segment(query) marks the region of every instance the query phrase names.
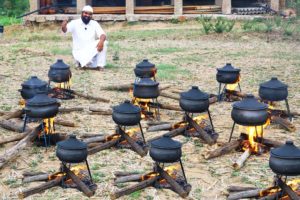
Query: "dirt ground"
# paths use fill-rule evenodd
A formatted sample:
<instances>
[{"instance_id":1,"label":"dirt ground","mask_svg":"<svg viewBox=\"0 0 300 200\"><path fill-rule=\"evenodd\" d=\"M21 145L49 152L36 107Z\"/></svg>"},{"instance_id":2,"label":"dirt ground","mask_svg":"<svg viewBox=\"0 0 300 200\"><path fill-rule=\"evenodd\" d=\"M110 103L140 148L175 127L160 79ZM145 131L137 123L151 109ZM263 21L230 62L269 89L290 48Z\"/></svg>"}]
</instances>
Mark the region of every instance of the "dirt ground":
<instances>
[{"instance_id":1,"label":"dirt ground","mask_svg":"<svg viewBox=\"0 0 300 200\"><path fill-rule=\"evenodd\" d=\"M221 67L228 62L241 69L241 85L244 92L258 95L259 84L275 76L288 85L290 106L292 111L300 112L300 91L299 87L300 79L300 43L299 38L291 37L287 38L275 33L269 35L269 42L266 34L259 33L245 33L237 29L230 33L204 35L201 31L201 25L196 22L188 22L180 24L158 22L129 24L121 23L109 23L102 25L108 36L109 43L108 56L108 67L102 72L87 70L76 70L71 53L71 37L60 32L59 26L55 25L28 27L18 26L6 27L4 37L0 39L0 110L10 111L19 108L20 92L21 84L31 76L35 75L44 80L48 80L47 73L50 67L59 57L72 67L72 89L80 91L88 92L94 95L111 99L110 103L101 103L80 98L61 102L63 107L76 106L85 106L85 111L66 114L58 114L60 118L71 120L78 125L74 128L56 125L56 131L69 134L94 133L112 134L114 130L115 124L110 116L96 115L90 115L88 111L89 106L109 107L117 105L126 99L130 99L129 92L106 91L101 88L105 86L134 82L133 70L136 64L145 58L156 64L159 73L157 79L161 85L171 84L173 88L187 90L193 85L197 85L203 91L216 94L218 86L215 76L217 67ZM183 143L183 161L188 181L193 187L187 199L226 199L226 188L231 185L253 186L263 188L270 186L274 175L268 165L269 153L258 156L251 155L243 168L237 171L232 168L232 164L242 153L236 152L206 161L201 154L217 146L210 147L196 138L186 138L182 136L174 138ZM55 147L45 148L31 146L20 152L19 156L0 170L0 199L17 199L17 193L25 189L41 184L37 182L24 185L21 180L23 171L35 171L54 172L59 169L59 161L55 155ZM109 195L117 189L113 184L113 171L138 171L144 173L151 171L153 163L149 155L142 158L133 151L126 149L108 149L87 157L98 187L96 194L89 199L109 199ZM232 105L228 102L211 104L210 109L216 131L219 135L218 142L224 142L228 140L233 121L230 116ZM294 118L293 123L298 129L294 132L289 132L276 125L267 126L264 137L279 141L293 140L296 145L300 146L299 132L300 128L300 119ZM27 199L88 199L81 192L75 189L63 189L58 186L42 193L33 195ZM180 198L177 194L169 190L162 189L147 188L119 199L173 199ZM165 110L161 110L162 121L177 122L182 118L183 112ZM1 128L0 133L0 138L18 134ZM177 101L159 96L159 102L177 105ZM145 132L145 138L149 139L165 132ZM0 155L15 144L11 143L0 147ZM277 107L284 109L284 102L278 102ZM237 127L234 133L234 139L240 135ZM147 122L143 121L141 125L146 126Z\"/></svg>"}]
</instances>

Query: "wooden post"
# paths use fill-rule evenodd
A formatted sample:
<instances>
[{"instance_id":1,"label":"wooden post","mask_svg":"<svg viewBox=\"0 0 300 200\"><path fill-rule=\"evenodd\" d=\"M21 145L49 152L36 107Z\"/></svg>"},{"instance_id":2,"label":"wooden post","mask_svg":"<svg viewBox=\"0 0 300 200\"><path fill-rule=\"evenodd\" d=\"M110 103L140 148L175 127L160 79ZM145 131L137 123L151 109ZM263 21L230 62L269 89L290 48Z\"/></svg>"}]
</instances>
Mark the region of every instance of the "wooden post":
<instances>
[{"instance_id":1,"label":"wooden post","mask_svg":"<svg viewBox=\"0 0 300 200\"><path fill-rule=\"evenodd\" d=\"M40 8L40 0L30 0L30 11L32 11L36 10Z\"/></svg>"},{"instance_id":2,"label":"wooden post","mask_svg":"<svg viewBox=\"0 0 300 200\"><path fill-rule=\"evenodd\" d=\"M174 15L181 16L183 13L183 0L174 0Z\"/></svg>"},{"instance_id":3,"label":"wooden post","mask_svg":"<svg viewBox=\"0 0 300 200\"><path fill-rule=\"evenodd\" d=\"M134 10L135 4L134 0L126 0L126 15L133 15L134 14Z\"/></svg>"},{"instance_id":4,"label":"wooden post","mask_svg":"<svg viewBox=\"0 0 300 200\"><path fill-rule=\"evenodd\" d=\"M76 0L76 10L78 14L81 14L83 8L86 4L86 0Z\"/></svg>"},{"instance_id":5,"label":"wooden post","mask_svg":"<svg viewBox=\"0 0 300 200\"><path fill-rule=\"evenodd\" d=\"M231 0L223 0L222 3L222 14L231 14L231 9L232 5L231 4Z\"/></svg>"},{"instance_id":6,"label":"wooden post","mask_svg":"<svg viewBox=\"0 0 300 200\"><path fill-rule=\"evenodd\" d=\"M279 11L279 0L271 0L270 4L271 3L270 7L271 5L271 9L272 9L276 11Z\"/></svg>"}]
</instances>

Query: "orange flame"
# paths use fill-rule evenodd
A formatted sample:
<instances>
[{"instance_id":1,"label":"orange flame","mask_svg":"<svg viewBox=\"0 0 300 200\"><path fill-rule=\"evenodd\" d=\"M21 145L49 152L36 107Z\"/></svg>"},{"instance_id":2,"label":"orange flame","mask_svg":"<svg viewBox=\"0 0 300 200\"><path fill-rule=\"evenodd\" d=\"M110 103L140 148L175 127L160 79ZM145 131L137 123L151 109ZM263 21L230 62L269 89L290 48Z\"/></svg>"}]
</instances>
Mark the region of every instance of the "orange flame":
<instances>
[{"instance_id":1,"label":"orange flame","mask_svg":"<svg viewBox=\"0 0 300 200\"><path fill-rule=\"evenodd\" d=\"M24 108L26 103L26 100L24 99L20 99L19 102L19 106L20 104L21 108Z\"/></svg>"},{"instance_id":2,"label":"orange flame","mask_svg":"<svg viewBox=\"0 0 300 200\"><path fill-rule=\"evenodd\" d=\"M226 89L232 91L236 90L235 89L238 85L241 79L241 77L239 76L236 82L232 84L226 84Z\"/></svg>"},{"instance_id":3,"label":"orange flame","mask_svg":"<svg viewBox=\"0 0 300 200\"><path fill-rule=\"evenodd\" d=\"M69 77L69 81L60 83L56 83L56 88L69 89L71 88L72 82L71 77Z\"/></svg>"},{"instance_id":4,"label":"orange flame","mask_svg":"<svg viewBox=\"0 0 300 200\"><path fill-rule=\"evenodd\" d=\"M83 172L86 171L87 171L87 166L82 164L83 165L79 165L73 166L70 168L70 172L71 170L76 176L81 177L83 176ZM57 177L65 176L67 174L64 172L59 172L52 174L48 176L48 180L52 180L56 178ZM70 179L65 182L71 181L71 179Z\"/></svg>"},{"instance_id":5,"label":"orange flame","mask_svg":"<svg viewBox=\"0 0 300 200\"><path fill-rule=\"evenodd\" d=\"M43 120L44 126L44 130L46 134L54 134L55 130L54 132L54 118L48 118Z\"/></svg>"},{"instance_id":6,"label":"orange flame","mask_svg":"<svg viewBox=\"0 0 300 200\"><path fill-rule=\"evenodd\" d=\"M149 104L151 101L151 99L149 99L137 98L133 96L133 89L130 89L129 92L129 94L132 100L132 104L133 104L140 107L142 111L141 113L141 117L142 119L146 119L147 116L145 112L150 112L150 108ZM154 110L154 114L156 114L156 110Z\"/></svg>"},{"instance_id":7,"label":"orange flame","mask_svg":"<svg viewBox=\"0 0 300 200\"><path fill-rule=\"evenodd\" d=\"M249 134L248 135L248 139L250 146L251 150L254 152L258 152L259 150L259 146L257 142L254 141L259 137L262 137L263 129L270 124L270 120L269 118L263 126L239 126L240 132ZM250 148L247 146L243 148Z\"/></svg>"},{"instance_id":8,"label":"orange flame","mask_svg":"<svg viewBox=\"0 0 300 200\"><path fill-rule=\"evenodd\" d=\"M280 191L281 190L278 186L274 186L265 190L260 191L260 195L258 196L262 197L274 194ZM297 191L300 185L300 179L293 179L295 180L291 180L287 182L287 185L294 191L298 193L298 191ZM283 199L282 197L281 199Z\"/></svg>"},{"instance_id":9,"label":"orange flame","mask_svg":"<svg viewBox=\"0 0 300 200\"><path fill-rule=\"evenodd\" d=\"M163 170L167 173L173 178L176 178L177 172L178 174L178 169L180 169L180 165L178 164L174 165L172 165L164 168ZM150 179L154 177L159 176L159 173L157 172L152 172L147 174L141 177L142 181L145 180ZM166 181L167 180L164 179L160 180L160 183L165 183Z\"/></svg>"}]
</instances>

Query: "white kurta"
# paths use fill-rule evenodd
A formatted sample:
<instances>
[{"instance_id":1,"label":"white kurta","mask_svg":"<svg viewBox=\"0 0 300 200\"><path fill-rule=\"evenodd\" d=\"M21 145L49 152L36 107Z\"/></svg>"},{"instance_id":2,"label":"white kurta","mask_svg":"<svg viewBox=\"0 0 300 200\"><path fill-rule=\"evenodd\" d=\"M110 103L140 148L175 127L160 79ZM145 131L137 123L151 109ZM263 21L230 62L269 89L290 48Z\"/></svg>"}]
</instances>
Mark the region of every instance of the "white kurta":
<instances>
[{"instance_id":1,"label":"white kurta","mask_svg":"<svg viewBox=\"0 0 300 200\"><path fill-rule=\"evenodd\" d=\"M104 67L106 64L107 41L104 42L104 46L102 51L100 52L97 51L97 45L99 41L100 36L105 33L97 21L91 20L87 25L82 22L81 18L79 19L73 20L67 24L67 32L72 33L73 43L73 49L72 53L75 60L79 62L82 66L95 67L99 66Z\"/></svg>"}]
</instances>

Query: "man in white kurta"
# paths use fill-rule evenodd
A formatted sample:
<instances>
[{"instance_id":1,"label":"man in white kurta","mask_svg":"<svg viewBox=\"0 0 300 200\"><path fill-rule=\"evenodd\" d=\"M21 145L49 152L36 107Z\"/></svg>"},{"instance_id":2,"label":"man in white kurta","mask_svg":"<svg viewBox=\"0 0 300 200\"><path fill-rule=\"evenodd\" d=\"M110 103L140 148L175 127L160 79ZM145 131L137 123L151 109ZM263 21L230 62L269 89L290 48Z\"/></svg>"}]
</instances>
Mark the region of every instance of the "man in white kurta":
<instances>
[{"instance_id":1,"label":"man in white kurta","mask_svg":"<svg viewBox=\"0 0 300 200\"><path fill-rule=\"evenodd\" d=\"M80 65L78 66L84 67L97 68L95 69L103 70L106 64L106 56L107 46L106 35L99 23L91 19L93 13L93 9L89 6L85 6L82 10L81 18L72 21L68 23L65 20L62 24L62 29L64 33L68 32L72 33L73 43L73 48L72 52L73 56Z\"/></svg>"}]
</instances>

